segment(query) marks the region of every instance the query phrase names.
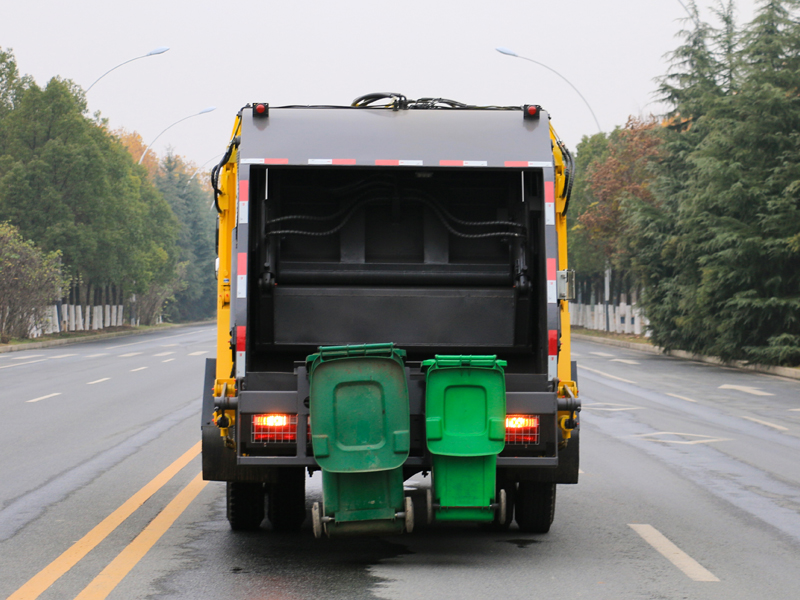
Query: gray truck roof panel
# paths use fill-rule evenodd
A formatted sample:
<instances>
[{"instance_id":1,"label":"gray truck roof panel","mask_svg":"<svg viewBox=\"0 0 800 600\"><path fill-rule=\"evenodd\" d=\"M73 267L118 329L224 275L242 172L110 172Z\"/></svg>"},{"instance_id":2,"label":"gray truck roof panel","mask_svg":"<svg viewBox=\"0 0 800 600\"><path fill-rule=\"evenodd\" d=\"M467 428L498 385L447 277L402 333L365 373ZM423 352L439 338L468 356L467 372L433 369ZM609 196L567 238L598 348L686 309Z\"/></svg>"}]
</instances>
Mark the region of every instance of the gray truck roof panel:
<instances>
[{"instance_id":1,"label":"gray truck roof panel","mask_svg":"<svg viewBox=\"0 0 800 600\"><path fill-rule=\"evenodd\" d=\"M251 108L242 109L242 128L239 160L245 164L401 166L534 167L553 166L547 113L543 111L539 120L525 120L521 110L438 109L426 110L399 110L360 108L303 108L270 108L268 117L253 117Z\"/></svg>"}]
</instances>

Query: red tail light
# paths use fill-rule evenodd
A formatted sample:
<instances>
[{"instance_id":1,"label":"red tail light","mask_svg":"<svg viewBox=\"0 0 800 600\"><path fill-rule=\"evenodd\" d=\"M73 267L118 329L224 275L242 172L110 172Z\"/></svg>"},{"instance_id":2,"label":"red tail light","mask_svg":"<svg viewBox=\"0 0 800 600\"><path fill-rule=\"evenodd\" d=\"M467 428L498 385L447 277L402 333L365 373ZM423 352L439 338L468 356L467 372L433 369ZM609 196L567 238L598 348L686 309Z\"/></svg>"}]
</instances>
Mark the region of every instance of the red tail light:
<instances>
[{"instance_id":1,"label":"red tail light","mask_svg":"<svg viewBox=\"0 0 800 600\"><path fill-rule=\"evenodd\" d=\"M265 443L296 442L297 438L297 414L259 414L252 417L252 441Z\"/></svg>"},{"instance_id":2,"label":"red tail light","mask_svg":"<svg viewBox=\"0 0 800 600\"><path fill-rule=\"evenodd\" d=\"M528 444L539 444L539 415L507 415L506 420L506 434L505 438L506 444L515 444L519 445Z\"/></svg>"}]
</instances>

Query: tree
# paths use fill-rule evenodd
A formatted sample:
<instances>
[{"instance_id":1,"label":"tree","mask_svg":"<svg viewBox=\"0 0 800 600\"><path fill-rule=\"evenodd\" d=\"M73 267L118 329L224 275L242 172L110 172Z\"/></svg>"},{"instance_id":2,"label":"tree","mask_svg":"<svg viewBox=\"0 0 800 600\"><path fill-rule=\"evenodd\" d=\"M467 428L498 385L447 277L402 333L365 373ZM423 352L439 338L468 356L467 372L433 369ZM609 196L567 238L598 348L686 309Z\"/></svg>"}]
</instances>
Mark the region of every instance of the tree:
<instances>
[{"instance_id":1,"label":"tree","mask_svg":"<svg viewBox=\"0 0 800 600\"><path fill-rule=\"evenodd\" d=\"M46 253L37 248L32 242L23 240L17 228L7 223L0 223L0 343L8 343L11 338L27 338L33 328L42 327L44 323L47 307L57 299L64 283L61 276L60 257L57 252Z\"/></svg>"}]
</instances>

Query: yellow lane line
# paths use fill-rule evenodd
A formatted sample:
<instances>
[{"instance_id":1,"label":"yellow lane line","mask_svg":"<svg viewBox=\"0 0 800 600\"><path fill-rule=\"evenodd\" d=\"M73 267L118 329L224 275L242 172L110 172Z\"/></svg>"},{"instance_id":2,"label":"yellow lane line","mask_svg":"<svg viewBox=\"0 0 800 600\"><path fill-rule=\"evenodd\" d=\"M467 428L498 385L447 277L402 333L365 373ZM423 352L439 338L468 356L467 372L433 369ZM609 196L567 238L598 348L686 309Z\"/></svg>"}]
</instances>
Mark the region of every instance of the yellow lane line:
<instances>
[{"instance_id":1,"label":"yellow lane line","mask_svg":"<svg viewBox=\"0 0 800 600\"><path fill-rule=\"evenodd\" d=\"M74 600L104 600L145 555L172 525L209 482L202 480L202 473L199 473L129 545L119 553L115 558Z\"/></svg>"},{"instance_id":2,"label":"yellow lane line","mask_svg":"<svg viewBox=\"0 0 800 600\"><path fill-rule=\"evenodd\" d=\"M718 582L719 579L679 548L659 531L649 524L630 524L628 525L655 549L682 571L686 575L695 581L706 582Z\"/></svg>"},{"instance_id":3,"label":"yellow lane line","mask_svg":"<svg viewBox=\"0 0 800 600\"><path fill-rule=\"evenodd\" d=\"M612 379L621 381L627 383L636 385L636 382L630 380L615 376L593 369L587 367L579 363L578 367L587 371L601 375Z\"/></svg>"},{"instance_id":4,"label":"yellow lane line","mask_svg":"<svg viewBox=\"0 0 800 600\"><path fill-rule=\"evenodd\" d=\"M198 442L137 492L95 527L10 596L7 600L35 600L57 580L74 566L171 479L185 466L200 453L202 443Z\"/></svg>"}]
</instances>

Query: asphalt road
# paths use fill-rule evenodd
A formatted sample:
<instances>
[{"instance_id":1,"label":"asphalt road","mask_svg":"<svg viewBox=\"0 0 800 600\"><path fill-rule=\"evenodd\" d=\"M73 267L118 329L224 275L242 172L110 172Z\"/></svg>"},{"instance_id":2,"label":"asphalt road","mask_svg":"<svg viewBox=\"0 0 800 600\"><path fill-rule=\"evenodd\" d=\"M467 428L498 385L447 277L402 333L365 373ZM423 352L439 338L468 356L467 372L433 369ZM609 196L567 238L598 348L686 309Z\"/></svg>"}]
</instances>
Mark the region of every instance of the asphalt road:
<instances>
[{"instance_id":1,"label":"asphalt road","mask_svg":"<svg viewBox=\"0 0 800 600\"><path fill-rule=\"evenodd\" d=\"M199 482L199 409L204 359L213 354L213 325L95 343L0 355L0 406L4 428L0 448L0 597L56 599L275 599L548 598L564 596L595 599L800 598L800 382L583 342L573 344L580 367L582 476L578 486L559 486L555 521L549 535L521 534L515 526L503 533L465 526L418 526L413 534L389 538L314 540L308 519L301 534L277 534L265 523L257 533L232 533L225 519L224 484ZM421 515L427 480L420 477L406 483ZM307 504L320 497L319 474L308 481Z\"/></svg>"}]
</instances>

